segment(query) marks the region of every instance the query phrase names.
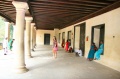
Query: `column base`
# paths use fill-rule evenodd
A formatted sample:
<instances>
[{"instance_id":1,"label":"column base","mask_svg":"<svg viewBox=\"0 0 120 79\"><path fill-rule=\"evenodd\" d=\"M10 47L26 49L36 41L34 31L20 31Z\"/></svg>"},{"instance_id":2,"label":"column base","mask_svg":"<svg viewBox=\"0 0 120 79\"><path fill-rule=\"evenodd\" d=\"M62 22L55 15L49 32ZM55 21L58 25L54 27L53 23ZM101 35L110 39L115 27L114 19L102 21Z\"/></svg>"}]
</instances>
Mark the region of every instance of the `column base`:
<instances>
[{"instance_id":1,"label":"column base","mask_svg":"<svg viewBox=\"0 0 120 79\"><path fill-rule=\"evenodd\" d=\"M33 47L36 48L36 46Z\"/></svg>"},{"instance_id":2,"label":"column base","mask_svg":"<svg viewBox=\"0 0 120 79\"><path fill-rule=\"evenodd\" d=\"M25 67L21 68L17 68L15 69L15 73L19 74L24 73L28 71L30 71Z\"/></svg>"},{"instance_id":3,"label":"column base","mask_svg":"<svg viewBox=\"0 0 120 79\"><path fill-rule=\"evenodd\" d=\"M26 58L34 58L30 55L27 55Z\"/></svg>"},{"instance_id":4,"label":"column base","mask_svg":"<svg viewBox=\"0 0 120 79\"><path fill-rule=\"evenodd\" d=\"M34 52L35 52L33 48L32 50Z\"/></svg>"}]
</instances>

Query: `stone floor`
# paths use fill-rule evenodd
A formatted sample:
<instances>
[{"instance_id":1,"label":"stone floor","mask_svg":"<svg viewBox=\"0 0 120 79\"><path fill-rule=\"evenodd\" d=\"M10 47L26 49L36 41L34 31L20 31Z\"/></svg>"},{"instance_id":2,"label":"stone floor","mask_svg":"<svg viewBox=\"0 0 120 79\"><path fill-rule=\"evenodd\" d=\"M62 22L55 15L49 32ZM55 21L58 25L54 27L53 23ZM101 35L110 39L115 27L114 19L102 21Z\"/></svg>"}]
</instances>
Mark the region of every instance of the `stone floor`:
<instances>
[{"instance_id":1,"label":"stone floor","mask_svg":"<svg viewBox=\"0 0 120 79\"><path fill-rule=\"evenodd\" d=\"M120 79L120 72L114 70L100 64L93 61L90 62L88 61L83 57L76 57L74 53L67 53L61 48L59 48L58 55L57 59L53 59L52 56L51 46L38 46L35 50L35 52L32 52L32 54L33 58L30 59L26 59L26 65L29 70L27 73L19 74L17 74L13 72L14 68L14 54L11 52L8 53L8 55L4 56L2 50L0 52L0 79Z\"/></svg>"}]
</instances>

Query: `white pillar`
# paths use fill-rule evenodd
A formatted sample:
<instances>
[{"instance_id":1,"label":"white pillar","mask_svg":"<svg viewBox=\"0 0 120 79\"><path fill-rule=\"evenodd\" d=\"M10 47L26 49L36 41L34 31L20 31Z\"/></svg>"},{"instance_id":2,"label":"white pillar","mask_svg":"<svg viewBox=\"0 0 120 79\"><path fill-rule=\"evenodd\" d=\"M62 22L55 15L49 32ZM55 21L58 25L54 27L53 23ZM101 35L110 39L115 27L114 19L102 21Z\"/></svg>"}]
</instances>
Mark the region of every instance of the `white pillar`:
<instances>
[{"instance_id":1,"label":"white pillar","mask_svg":"<svg viewBox=\"0 0 120 79\"><path fill-rule=\"evenodd\" d=\"M31 23L31 48L33 52L34 50L34 27L35 23Z\"/></svg>"},{"instance_id":2,"label":"white pillar","mask_svg":"<svg viewBox=\"0 0 120 79\"><path fill-rule=\"evenodd\" d=\"M56 36L57 41L59 37L59 29L55 28L54 28L54 36Z\"/></svg>"},{"instance_id":3,"label":"white pillar","mask_svg":"<svg viewBox=\"0 0 120 79\"><path fill-rule=\"evenodd\" d=\"M35 47L36 45L36 31L37 31L35 26Z\"/></svg>"},{"instance_id":4,"label":"white pillar","mask_svg":"<svg viewBox=\"0 0 120 79\"><path fill-rule=\"evenodd\" d=\"M10 23L9 22L5 22L5 39L7 36L9 42L10 39Z\"/></svg>"},{"instance_id":5,"label":"white pillar","mask_svg":"<svg viewBox=\"0 0 120 79\"><path fill-rule=\"evenodd\" d=\"M31 21L34 19L31 17L25 17L26 23L25 37L25 54L27 58L32 58L31 53L31 41L30 43L31 35Z\"/></svg>"},{"instance_id":6,"label":"white pillar","mask_svg":"<svg viewBox=\"0 0 120 79\"><path fill-rule=\"evenodd\" d=\"M36 41L36 32L37 30L35 26L35 48L37 46Z\"/></svg>"},{"instance_id":7,"label":"white pillar","mask_svg":"<svg viewBox=\"0 0 120 79\"><path fill-rule=\"evenodd\" d=\"M11 3L15 6L16 10L16 20L15 35L15 40L14 44L15 42L15 47L13 51L14 51L15 57L16 71L18 73L23 73L28 71L27 67L26 69L24 54L24 27L25 23L24 25L25 21L25 12L28 8L28 4L26 2L22 2L14 1Z\"/></svg>"},{"instance_id":8,"label":"white pillar","mask_svg":"<svg viewBox=\"0 0 120 79\"><path fill-rule=\"evenodd\" d=\"M34 49L36 45L36 27L34 27L34 40L33 38L34 42Z\"/></svg>"}]
</instances>

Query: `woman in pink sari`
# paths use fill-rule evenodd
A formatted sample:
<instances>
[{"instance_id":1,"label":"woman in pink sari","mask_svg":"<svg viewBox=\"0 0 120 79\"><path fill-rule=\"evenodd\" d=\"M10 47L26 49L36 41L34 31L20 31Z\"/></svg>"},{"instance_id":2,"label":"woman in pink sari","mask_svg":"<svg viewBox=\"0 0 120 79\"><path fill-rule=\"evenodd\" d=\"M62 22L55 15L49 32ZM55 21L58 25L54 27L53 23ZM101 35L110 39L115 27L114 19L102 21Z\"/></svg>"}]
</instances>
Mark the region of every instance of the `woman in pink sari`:
<instances>
[{"instance_id":1,"label":"woman in pink sari","mask_svg":"<svg viewBox=\"0 0 120 79\"><path fill-rule=\"evenodd\" d=\"M53 58L57 58L57 56L58 46L56 37L54 35L53 42Z\"/></svg>"}]
</instances>

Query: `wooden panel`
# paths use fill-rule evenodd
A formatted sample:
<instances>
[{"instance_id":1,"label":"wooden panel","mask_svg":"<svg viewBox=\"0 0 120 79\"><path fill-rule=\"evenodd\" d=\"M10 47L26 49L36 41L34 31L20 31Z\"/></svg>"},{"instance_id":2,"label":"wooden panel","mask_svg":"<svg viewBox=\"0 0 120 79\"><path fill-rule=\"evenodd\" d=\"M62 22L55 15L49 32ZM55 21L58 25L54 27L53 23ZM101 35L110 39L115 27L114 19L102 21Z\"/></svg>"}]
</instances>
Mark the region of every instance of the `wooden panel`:
<instances>
[{"instance_id":1,"label":"wooden panel","mask_svg":"<svg viewBox=\"0 0 120 79\"><path fill-rule=\"evenodd\" d=\"M13 0L15 1L28 2L29 7L29 11L31 15L32 17L33 15L33 22L37 23L36 24L37 29L44 29L49 30L47 29L53 30L51 29L57 28L61 29L72 24L79 22L98 15L103 13L109 11L118 7L120 7L120 0ZM15 22L16 14L15 8L12 4L12 0L0 0L0 15L4 17L10 21Z\"/></svg>"}]
</instances>

